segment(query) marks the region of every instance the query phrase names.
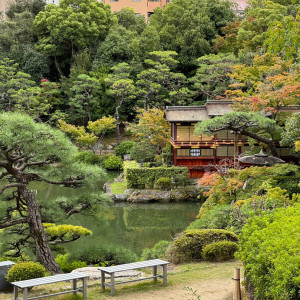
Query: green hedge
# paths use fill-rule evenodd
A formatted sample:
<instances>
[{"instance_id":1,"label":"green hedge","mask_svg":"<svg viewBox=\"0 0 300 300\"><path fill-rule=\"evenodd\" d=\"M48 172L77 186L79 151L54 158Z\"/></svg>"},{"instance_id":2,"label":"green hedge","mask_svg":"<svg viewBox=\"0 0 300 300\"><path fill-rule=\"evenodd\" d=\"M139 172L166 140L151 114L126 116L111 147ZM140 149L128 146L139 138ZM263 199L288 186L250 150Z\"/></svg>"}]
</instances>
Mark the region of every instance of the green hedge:
<instances>
[{"instance_id":1,"label":"green hedge","mask_svg":"<svg viewBox=\"0 0 300 300\"><path fill-rule=\"evenodd\" d=\"M148 188L154 188L155 182L159 179L163 177L170 178L173 186L185 186L188 182L188 169L184 167L165 167L143 168L135 168L137 167L130 168L125 165L126 171L124 169L124 175L127 186L129 188L143 189Z\"/></svg>"},{"instance_id":2,"label":"green hedge","mask_svg":"<svg viewBox=\"0 0 300 300\"><path fill-rule=\"evenodd\" d=\"M11 267L8 272L6 276L7 281L10 282L25 280L37 278L41 277L45 277L46 271L45 267L38 263L30 261L31 262L24 262L18 263Z\"/></svg>"},{"instance_id":3,"label":"green hedge","mask_svg":"<svg viewBox=\"0 0 300 300\"><path fill-rule=\"evenodd\" d=\"M122 158L117 156L109 156L104 162L104 167L109 170L117 170L121 168L122 168L123 162Z\"/></svg>"},{"instance_id":4,"label":"green hedge","mask_svg":"<svg viewBox=\"0 0 300 300\"><path fill-rule=\"evenodd\" d=\"M224 261L229 260L234 258L234 254L238 249L238 244L234 242L228 241L222 241L218 242L215 242L208 245L204 247L202 252L203 258L204 260L209 261Z\"/></svg>"},{"instance_id":5,"label":"green hedge","mask_svg":"<svg viewBox=\"0 0 300 300\"><path fill-rule=\"evenodd\" d=\"M237 254L237 258L241 259L247 274L248 286L254 286L255 299L274 300L279 300L300 299L300 234L300 217L299 219L300 204L296 204L286 208L279 208L275 213L264 213L264 215L250 218L244 227L240 239L240 249Z\"/></svg>"},{"instance_id":6,"label":"green hedge","mask_svg":"<svg viewBox=\"0 0 300 300\"><path fill-rule=\"evenodd\" d=\"M202 260L203 256L202 251L204 247L215 242L226 241L237 242L238 240L237 236L232 232L222 229L196 229L192 230L187 230L183 233L178 236L167 250L166 255L167 259L175 264L195 260Z\"/></svg>"}]
</instances>

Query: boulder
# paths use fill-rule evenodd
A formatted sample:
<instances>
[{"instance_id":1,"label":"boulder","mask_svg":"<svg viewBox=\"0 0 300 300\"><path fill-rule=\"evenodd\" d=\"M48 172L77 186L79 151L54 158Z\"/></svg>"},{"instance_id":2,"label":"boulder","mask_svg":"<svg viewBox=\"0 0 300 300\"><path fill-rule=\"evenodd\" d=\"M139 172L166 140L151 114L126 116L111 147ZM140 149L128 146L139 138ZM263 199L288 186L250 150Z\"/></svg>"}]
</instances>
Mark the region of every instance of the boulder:
<instances>
[{"instance_id":1,"label":"boulder","mask_svg":"<svg viewBox=\"0 0 300 300\"><path fill-rule=\"evenodd\" d=\"M129 194L111 194L111 196L112 200L117 201L127 201L128 195Z\"/></svg>"},{"instance_id":2,"label":"boulder","mask_svg":"<svg viewBox=\"0 0 300 300\"><path fill-rule=\"evenodd\" d=\"M198 201L199 189L198 189L195 187L185 187L185 188L173 190L171 195L172 201L176 202L193 201Z\"/></svg>"},{"instance_id":3,"label":"boulder","mask_svg":"<svg viewBox=\"0 0 300 300\"><path fill-rule=\"evenodd\" d=\"M171 192L169 191L146 190L145 190L139 190L141 191L136 191L131 194L126 201L135 203L140 202L170 202L171 198Z\"/></svg>"},{"instance_id":4,"label":"boulder","mask_svg":"<svg viewBox=\"0 0 300 300\"><path fill-rule=\"evenodd\" d=\"M134 189L127 189L123 192L126 194L132 194L134 191Z\"/></svg>"}]
</instances>

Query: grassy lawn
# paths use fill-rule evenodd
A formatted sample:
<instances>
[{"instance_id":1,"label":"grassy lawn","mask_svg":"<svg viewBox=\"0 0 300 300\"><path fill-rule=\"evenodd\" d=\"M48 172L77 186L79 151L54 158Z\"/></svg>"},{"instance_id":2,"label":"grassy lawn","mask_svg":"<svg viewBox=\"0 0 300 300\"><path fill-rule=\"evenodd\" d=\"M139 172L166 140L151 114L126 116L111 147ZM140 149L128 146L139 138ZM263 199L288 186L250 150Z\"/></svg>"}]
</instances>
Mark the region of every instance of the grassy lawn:
<instances>
[{"instance_id":1,"label":"grassy lawn","mask_svg":"<svg viewBox=\"0 0 300 300\"><path fill-rule=\"evenodd\" d=\"M236 261L221 263L212 263L202 262L198 263L184 264L168 270L168 287L163 287L161 278L156 282L149 280L138 283L133 283L116 286L116 294L114 298L110 297L110 289L106 288L105 292L101 292L100 281L98 280L88 282L88 300L119 299L127 300L131 299L197 299L195 296L187 295L186 288L190 288L200 294L203 293L203 288L207 289L207 286L211 285L210 289L212 293L223 291L218 284L225 284L231 291L233 288L233 281L231 281L235 267L241 267L240 262ZM45 293L53 293L64 290L67 286L71 287L71 283L58 283L34 288L29 294L36 296ZM49 298L52 299L76 300L82 298L80 294L74 296L70 294ZM0 293L0 299L5 300L12 299L12 293ZM203 300L208 299L213 299L220 300L217 298L203 298ZM180 293L187 296L179 296ZM172 295L172 298L167 297Z\"/></svg>"},{"instance_id":2,"label":"grassy lawn","mask_svg":"<svg viewBox=\"0 0 300 300\"><path fill-rule=\"evenodd\" d=\"M124 192L127 188L127 187L125 182L113 182L111 185L111 190L112 194L123 194Z\"/></svg>"}]
</instances>

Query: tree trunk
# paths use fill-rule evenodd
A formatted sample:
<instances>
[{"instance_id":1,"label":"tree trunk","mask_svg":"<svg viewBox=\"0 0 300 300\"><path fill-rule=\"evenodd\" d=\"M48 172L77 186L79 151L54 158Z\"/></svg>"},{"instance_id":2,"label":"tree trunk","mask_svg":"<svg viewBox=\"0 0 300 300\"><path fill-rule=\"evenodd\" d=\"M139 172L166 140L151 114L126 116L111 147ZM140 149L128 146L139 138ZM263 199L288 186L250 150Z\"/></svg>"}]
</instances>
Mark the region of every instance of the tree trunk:
<instances>
[{"instance_id":1,"label":"tree trunk","mask_svg":"<svg viewBox=\"0 0 300 300\"><path fill-rule=\"evenodd\" d=\"M28 211L28 222L30 229L30 234L35 241L36 251L36 255L37 261L41 262L45 266L46 270L52 273L57 274L62 273L62 272L59 266L55 261L50 249L47 238L45 234L42 222L38 204L35 198L34 193L25 186L21 186L23 187L19 187L20 194L21 194L26 202Z\"/></svg>"},{"instance_id":2,"label":"tree trunk","mask_svg":"<svg viewBox=\"0 0 300 300\"><path fill-rule=\"evenodd\" d=\"M61 78L62 76L63 78L64 74L58 61L57 60L56 56L54 60L56 68Z\"/></svg>"},{"instance_id":3,"label":"tree trunk","mask_svg":"<svg viewBox=\"0 0 300 300\"><path fill-rule=\"evenodd\" d=\"M249 132L245 130L242 130L241 133L242 134L254 139L260 142L267 144L273 156L278 157L278 154L275 146L273 140L271 140L267 138L265 138L254 133Z\"/></svg>"},{"instance_id":4,"label":"tree trunk","mask_svg":"<svg viewBox=\"0 0 300 300\"><path fill-rule=\"evenodd\" d=\"M119 116L119 110L122 104L123 100L123 98L120 102L119 100L115 110L116 127L117 139L117 143L119 146L121 138L120 137L120 131Z\"/></svg>"}]
</instances>

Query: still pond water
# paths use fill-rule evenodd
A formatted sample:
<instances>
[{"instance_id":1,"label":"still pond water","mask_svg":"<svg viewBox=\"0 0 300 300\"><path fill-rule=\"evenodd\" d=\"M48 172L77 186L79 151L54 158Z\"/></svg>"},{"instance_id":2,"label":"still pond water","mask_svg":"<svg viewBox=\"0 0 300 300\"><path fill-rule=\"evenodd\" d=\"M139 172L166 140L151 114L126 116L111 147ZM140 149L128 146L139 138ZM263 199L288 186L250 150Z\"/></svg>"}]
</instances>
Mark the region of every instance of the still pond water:
<instances>
[{"instance_id":1,"label":"still pond water","mask_svg":"<svg viewBox=\"0 0 300 300\"><path fill-rule=\"evenodd\" d=\"M111 203L104 206L100 206L92 213L87 212L75 215L61 223L67 224L80 225L87 228L93 232L92 236L87 237L83 237L76 241L69 244L65 245L68 251L94 243L99 244L117 246L121 246L131 250L140 255L144 248L151 247L160 240L171 240L178 233L185 229L195 219L200 207L200 203L194 202L192 203L154 203L144 204L120 203ZM80 189L76 190L53 186L39 184L30 187L37 191L37 198L42 197L45 201L62 196L75 196L76 193L80 193Z\"/></svg>"}]
</instances>

